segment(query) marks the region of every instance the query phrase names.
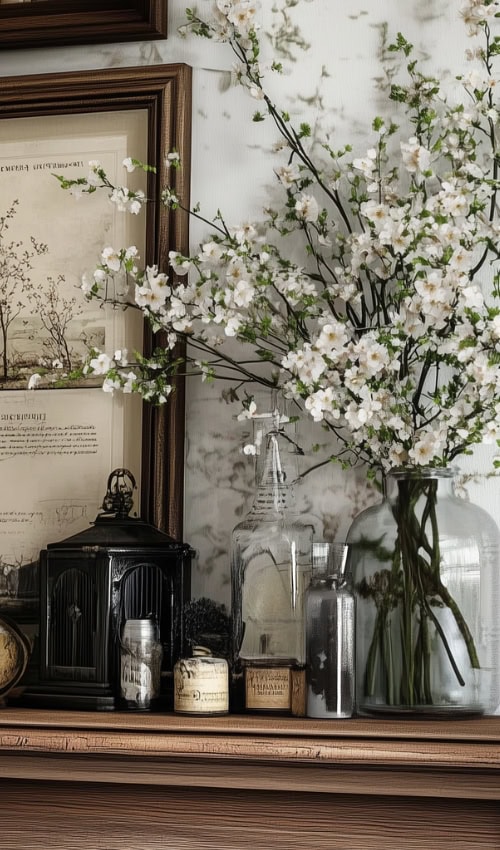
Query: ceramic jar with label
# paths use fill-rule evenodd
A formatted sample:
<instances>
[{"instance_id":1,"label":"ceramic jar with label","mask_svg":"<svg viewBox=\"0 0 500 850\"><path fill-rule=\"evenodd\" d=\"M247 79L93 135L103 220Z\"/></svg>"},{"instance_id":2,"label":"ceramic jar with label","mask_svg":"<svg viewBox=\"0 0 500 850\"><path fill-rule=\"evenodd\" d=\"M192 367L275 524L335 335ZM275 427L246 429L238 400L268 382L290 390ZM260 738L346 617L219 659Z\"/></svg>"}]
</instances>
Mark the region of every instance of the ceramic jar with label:
<instances>
[{"instance_id":1,"label":"ceramic jar with label","mask_svg":"<svg viewBox=\"0 0 500 850\"><path fill-rule=\"evenodd\" d=\"M174 711L181 714L198 715L217 715L229 713L229 679L228 664L225 659L212 656L211 651L203 647L193 647L193 657L179 659L174 667Z\"/></svg>"}]
</instances>

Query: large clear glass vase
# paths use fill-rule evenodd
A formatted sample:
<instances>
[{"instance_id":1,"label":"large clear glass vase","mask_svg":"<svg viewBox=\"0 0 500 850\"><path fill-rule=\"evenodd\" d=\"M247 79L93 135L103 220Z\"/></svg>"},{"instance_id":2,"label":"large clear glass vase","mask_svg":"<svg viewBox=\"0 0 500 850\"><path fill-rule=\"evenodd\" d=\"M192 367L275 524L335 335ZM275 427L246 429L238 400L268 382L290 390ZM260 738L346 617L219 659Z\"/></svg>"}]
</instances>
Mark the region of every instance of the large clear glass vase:
<instances>
[{"instance_id":1,"label":"large clear glass vase","mask_svg":"<svg viewBox=\"0 0 500 850\"><path fill-rule=\"evenodd\" d=\"M383 502L362 512L354 521L348 535L350 576L356 599L356 703L358 714L407 713L437 715L495 713L500 701L499 534L497 525L486 511L456 495L454 487L455 469L398 469L387 475Z\"/></svg>"}]
</instances>

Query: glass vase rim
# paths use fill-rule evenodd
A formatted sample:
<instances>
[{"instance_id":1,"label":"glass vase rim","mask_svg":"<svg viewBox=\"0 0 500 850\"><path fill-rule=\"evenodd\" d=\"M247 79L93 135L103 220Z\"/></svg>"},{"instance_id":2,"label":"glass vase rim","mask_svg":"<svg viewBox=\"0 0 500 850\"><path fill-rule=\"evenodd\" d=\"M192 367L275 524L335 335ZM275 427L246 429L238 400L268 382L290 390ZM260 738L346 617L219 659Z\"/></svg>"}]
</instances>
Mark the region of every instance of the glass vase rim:
<instances>
[{"instance_id":1,"label":"glass vase rim","mask_svg":"<svg viewBox=\"0 0 500 850\"><path fill-rule=\"evenodd\" d=\"M290 422L290 417L283 413L278 410L274 411L269 410L264 412L252 414L250 418L249 416L250 421L257 421L270 420L275 419L278 425L281 425L282 423L287 424Z\"/></svg>"},{"instance_id":2,"label":"glass vase rim","mask_svg":"<svg viewBox=\"0 0 500 850\"><path fill-rule=\"evenodd\" d=\"M458 473L458 467L449 465L444 467L416 466L401 466L392 468L385 473L385 477L399 480L407 478L424 479L432 479L434 478L449 479L455 478Z\"/></svg>"}]
</instances>

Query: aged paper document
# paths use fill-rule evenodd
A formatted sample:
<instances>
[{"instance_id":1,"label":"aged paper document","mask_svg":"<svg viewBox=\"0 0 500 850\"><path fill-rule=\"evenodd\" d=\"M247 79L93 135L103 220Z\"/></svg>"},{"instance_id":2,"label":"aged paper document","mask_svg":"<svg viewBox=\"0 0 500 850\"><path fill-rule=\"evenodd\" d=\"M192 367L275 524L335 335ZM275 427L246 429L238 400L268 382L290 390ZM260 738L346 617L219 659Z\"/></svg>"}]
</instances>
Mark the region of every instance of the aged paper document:
<instances>
[{"instance_id":1,"label":"aged paper document","mask_svg":"<svg viewBox=\"0 0 500 850\"><path fill-rule=\"evenodd\" d=\"M83 273L92 274L104 247L122 248L135 245L141 258L144 254L146 223L144 210L138 217L118 211L102 191L78 199L60 188L55 173L70 178L88 175L90 162L98 160L115 183L133 186L136 175L128 175L122 163L126 156L147 159L147 117L144 109L112 112L11 119L0 123L0 484L0 608L23 596L35 570L19 568L37 563L40 548L86 528L95 518L103 498L109 473L116 467L129 467L140 487L141 435L141 400L103 393L97 380L69 388L63 377L83 363L91 345L112 355L117 349L142 350L142 320L139 311L101 308L97 302L89 302L80 288ZM36 372L40 376L39 389L27 390L29 378ZM122 296L131 282L124 280Z\"/></svg>"}]
</instances>

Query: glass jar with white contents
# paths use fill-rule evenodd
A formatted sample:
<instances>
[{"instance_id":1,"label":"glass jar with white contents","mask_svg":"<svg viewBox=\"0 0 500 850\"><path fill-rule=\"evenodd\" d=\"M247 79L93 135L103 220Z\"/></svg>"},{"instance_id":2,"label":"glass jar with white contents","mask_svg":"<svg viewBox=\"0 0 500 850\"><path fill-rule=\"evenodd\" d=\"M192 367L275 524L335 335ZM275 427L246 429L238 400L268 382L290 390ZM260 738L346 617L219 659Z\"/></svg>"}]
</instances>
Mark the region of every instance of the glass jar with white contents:
<instances>
[{"instance_id":1,"label":"glass jar with white contents","mask_svg":"<svg viewBox=\"0 0 500 850\"><path fill-rule=\"evenodd\" d=\"M125 622L122 633L120 659L120 694L123 707L134 710L150 710L157 707L160 696L161 666L163 652L159 637L159 627L155 620L149 619L130 619Z\"/></svg>"}]
</instances>

